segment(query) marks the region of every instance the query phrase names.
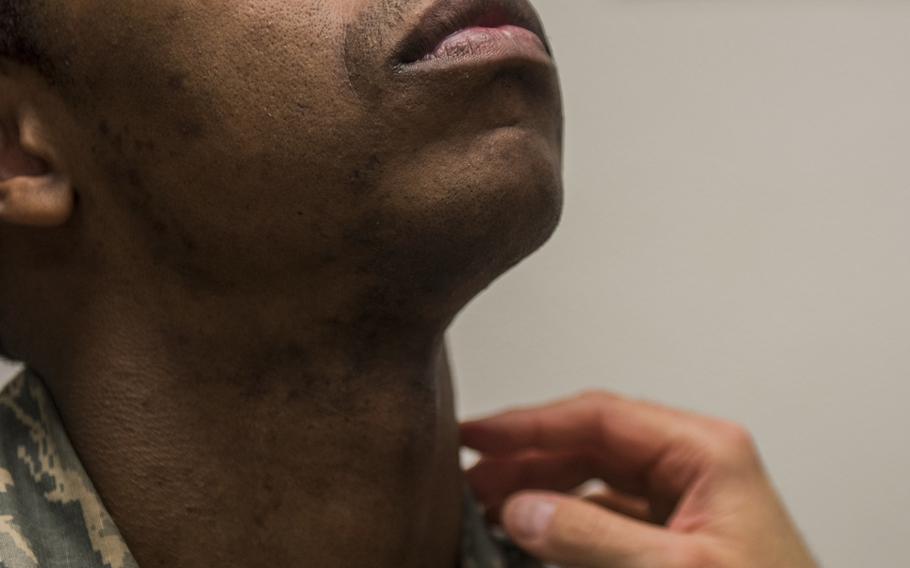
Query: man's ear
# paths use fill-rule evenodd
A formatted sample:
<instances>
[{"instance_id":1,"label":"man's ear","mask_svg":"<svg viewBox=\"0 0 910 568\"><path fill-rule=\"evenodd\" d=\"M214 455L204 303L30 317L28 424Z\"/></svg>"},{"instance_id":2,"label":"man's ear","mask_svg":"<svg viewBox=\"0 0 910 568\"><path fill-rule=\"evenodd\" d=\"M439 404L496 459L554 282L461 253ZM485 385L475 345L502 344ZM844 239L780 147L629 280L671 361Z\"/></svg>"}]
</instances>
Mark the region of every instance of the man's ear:
<instances>
[{"instance_id":1,"label":"man's ear","mask_svg":"<svg viewBox=\"0 0 910 568\"><path fill-rule=\"evenodd\" d=\"M61 165L54 144L50 142L49 130L36 111L13 103L12 96L0 97L0 223L28 226L57 226L66 223L72 215L74 204L74 193L71 183Z\"/></svg>"}]
</instances>

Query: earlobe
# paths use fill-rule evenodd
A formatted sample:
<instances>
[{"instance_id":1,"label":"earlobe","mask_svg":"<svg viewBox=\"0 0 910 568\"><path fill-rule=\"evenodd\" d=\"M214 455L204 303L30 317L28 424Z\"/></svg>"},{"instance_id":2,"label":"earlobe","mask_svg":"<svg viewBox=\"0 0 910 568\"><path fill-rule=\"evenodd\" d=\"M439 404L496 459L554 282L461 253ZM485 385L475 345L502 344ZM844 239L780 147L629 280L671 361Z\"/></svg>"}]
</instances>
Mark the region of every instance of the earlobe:
<instances>
[{"instance_id":1,"label":"earlobe","mask_svg":"<svg viewBox=\"0 0 910 568\"><path fill-rule=\"evenodd\" d=\"M0 223L30 226L57 226L66 223L72 214L74 203L74 195L70 181L57 166L58 162L51 145L43 134L40 120L32 113L24 112L19 115L15 124L0 124Z\"/></svg>"}]
</instances>

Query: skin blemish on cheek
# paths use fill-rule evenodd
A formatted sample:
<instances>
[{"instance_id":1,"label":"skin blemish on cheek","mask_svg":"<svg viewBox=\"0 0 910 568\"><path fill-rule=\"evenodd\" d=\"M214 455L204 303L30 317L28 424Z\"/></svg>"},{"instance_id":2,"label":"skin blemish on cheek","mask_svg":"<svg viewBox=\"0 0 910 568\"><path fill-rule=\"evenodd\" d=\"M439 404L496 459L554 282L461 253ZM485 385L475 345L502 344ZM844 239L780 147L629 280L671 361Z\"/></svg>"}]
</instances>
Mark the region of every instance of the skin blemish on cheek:
<instances>
[{"instance_id":1,"label":"skin blemish on cheek","mask_svg":"<svg viewBox=\"0 0 910 568\"><path fill-rule=\"evenodd\" d=\"M203 137L204 133L204 128L201 123L191 120L187 120L179 125L179 133L186 139L199 139Z\"/></svg>"},{"instance_id":2,"label":"skin blemish on cheek","mask_svg":"<svg viewBox=\"0 0 910 568\"><path fill-rule=\"evenodd\" d=\"M139 173L135 168L130 168L127 173L127 180L130 186L134 188L140 190L144 188L144 184L142 179Z\"/></svg>"},{"instance_id":3,"label":"skin blemish on cheek","mask_svg":"<svg viewBox=\"0 0 910 568\"><path fill-rule=\"evenodd\" d=\"M149 153L154 152L156 148L156 144L153 140L149 140L145 141L138 139L133 140L133 147L135 152L140 153Z\"/></svg>"},{"instance_id":4,"label":"skin blemish on cheek","mask_svg":"<svg viewBox=\"0 0 910 568\"><path fill-rule=\"evenodd\" d=\"M169 88L175 91L184 91L186 86L187 77L182 74L175 74L168 77L167 84Z\"/></svg>"},{"instance_id":5,"label":"skin blemish on cheek","mask_svg":"<svg viewBox=\"0 0 910 568\"><path fill-rule=\"evenodd\" d=\"M357 194L361 194L370 193L375 187L377 175L381 168L382 163L378 156L374 154L369 156L365 164L353 169L350 175L350 182L349 186L352 193Z\"/></svg>"}]
</instances>

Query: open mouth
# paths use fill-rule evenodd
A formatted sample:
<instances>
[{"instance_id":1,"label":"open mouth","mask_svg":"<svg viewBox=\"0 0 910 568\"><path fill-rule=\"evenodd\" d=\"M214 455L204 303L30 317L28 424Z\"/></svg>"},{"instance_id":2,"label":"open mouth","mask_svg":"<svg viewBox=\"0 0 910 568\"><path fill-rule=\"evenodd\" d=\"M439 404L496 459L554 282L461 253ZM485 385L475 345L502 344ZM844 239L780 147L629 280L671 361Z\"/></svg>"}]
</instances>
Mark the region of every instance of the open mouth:
<instances>
[{"instance_id":1,"label":"open mouth","mask_svg":"<svg viewBox=\"0 0 910 568\"><path fill-rule=\"evenodd\" d=\"M496 58L521 58L550 61L550 50L546 42L542 26L531 5L522 0L472 0L448 1L444 0L435 4L424 16L418 25L400 45L395 59L398 66L409 66L424 63Z\"/></svg>"}]
</instances>

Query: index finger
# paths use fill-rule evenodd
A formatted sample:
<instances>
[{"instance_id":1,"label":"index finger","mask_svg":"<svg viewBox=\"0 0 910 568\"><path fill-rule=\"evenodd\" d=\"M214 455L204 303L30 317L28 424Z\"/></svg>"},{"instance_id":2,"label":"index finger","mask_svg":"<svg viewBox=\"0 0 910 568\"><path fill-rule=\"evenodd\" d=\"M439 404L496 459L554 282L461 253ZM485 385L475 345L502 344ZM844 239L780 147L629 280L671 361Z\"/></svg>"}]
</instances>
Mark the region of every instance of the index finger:
<instances>
[{"instance_id":1,"label":"index finger","mask_svg":"<svg viewBox=\"0 0 910 568\"><path fill-rule=\"evenodd\" d=\"M540 407L512 411L486 419L467 422L462 425L462 441L464 445L486 455L505 456L531 451L584 453L596 457L609 468L611 476L644 480L649 486L665 466L672 468L672 480L673 491L679 493L698 472L706 457L703 450L711 445L710 436L702 418L644 402L635 401L604 393L592 393L577 398Z\"/></svg>"}]
</instances>

